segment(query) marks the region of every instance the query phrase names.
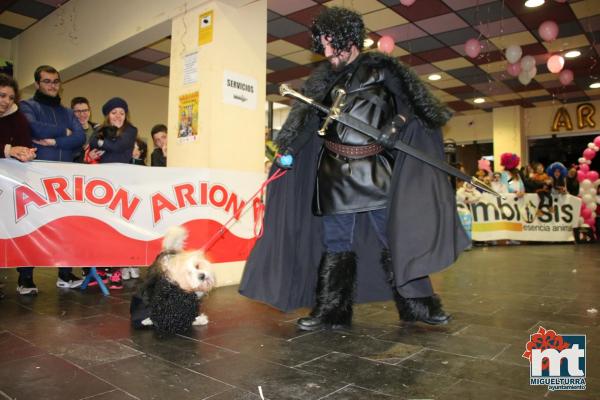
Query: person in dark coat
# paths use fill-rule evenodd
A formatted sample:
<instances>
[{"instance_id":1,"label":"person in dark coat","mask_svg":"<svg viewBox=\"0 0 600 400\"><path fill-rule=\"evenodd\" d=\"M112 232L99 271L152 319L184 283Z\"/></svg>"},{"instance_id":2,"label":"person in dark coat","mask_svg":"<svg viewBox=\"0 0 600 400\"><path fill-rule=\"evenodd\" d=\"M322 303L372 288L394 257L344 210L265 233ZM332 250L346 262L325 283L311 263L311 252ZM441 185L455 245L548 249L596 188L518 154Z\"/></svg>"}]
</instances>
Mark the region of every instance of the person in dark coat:
<instances>
[{"instance_id":1,"label":"person in dark coat","mask_svg":"<svg viewBox=\"0 0 600 400\"><path fill-rule=\"evenodd\" d=\"M36 148L32 147L31 136L29 124L26 118L19 110L17 105L19 89L16 81L11 77L4 74L0 74L0 158L13 158L23 162L27 162L36 158ZM0 299L4 298L4 293L0 285Z\"/></svg>"},{"instance_id":2,"label":"person in dark coat","mask_svg":"<svg viewBox=\"0 0 600 400\"><path fill-rule=\"evenodd\" d=\"M20 102L21 110L27 118L31 127L32 138L37 150L37 160L72 162L74 158L74 153L78 152L81 147L85 142L85 134L81 125L75 116L72 110L62 106L59 94L61 82L59 72L51 66L44 65L37 68L34 74L36 90L33 98Z\"/></svg>"},{"instance_id":3,"label":"person in dark coat","mask_svg":"<svg viewBox=\"0 0 600 400\"><path fill-rule=\"evenodd\" d=\"M151 166L166 167L167 165L167 127L163 124L156 124L151 130L151 135L153 142L155 148L151 154Z\"/></svg>"},{"instance_id":4,"label":"person in dark coat","mask_svg":"<svg viewBox=\"0 0 600 400\"><path fill-rule=\"evenodd\" d=\"M19 89L16 81L11 77L4 74L0 74L0 158L14 158L24 162L35 159L37 149L32 146L30 126L26 118L17 105Z\"/></svg>"},{"instance_id":5,"label":"person in dark coat","mask_svg":"<svg viewBox=\"0 0 600 400\"><path fill-rule=\"evenodd\" d=\"M329 59L311 75L304 88L304 94L328 106L332 104L339 87L347 92L342 111L379 129L382 133L377 140L337 123L328 126L322 138L315 135L324 118L306 104L295 103L277 139L281 155L276 160L275 168L289 169L285 176L273 183L268 193L264 235L257 243L248 259L240 286L240 293L287 311L302 306L314 306L309 316L298 320L298 328L305 330L343 327L351 324L353 303L394 298L401 319L443 325L450 320L433 289L428 275L449 266L469 244L456 210L455 195L445 173L393 149L398 139L443 161L444 155L440 128L452 114L432 96L416 75L390 57L373 53L359 54L366 33L361 17L348 9L332 7L320 14L313 23L312 30L315 50Z\"/></svg>"},{"instance_id":6,"label":"person in dark coat","mask_svg":"<svg viewBox=\"0 0 600 400\"><path fill-rule=\"evenodd\" d=\"M20 106L30 125L32 140L36 149L37 160L72 162L75 154L85 142L85 134L81 125L75 116L72 110L62 106L59 94L61 83L59 72L50 65L42 65L35 70L34 76L36 91L32 99L21 101ZM17 292L23 295L37 294L38 290L33 280L33 267L17 267L19 274ZM75 289L82 285L83 280L74 274L71 267L60 267L56 284L60 288L66 288Z\"/></svg>"},{"instance_id":7,"label":"person in dark coat","mask_svg":"<svg viewBox=\"0 0 600 400\"><path fill-rule=\"evenodd\" d=\"M100 125L90 139L90 149L97 149L101 151L100 163L130 163L135 142L137 135L137 128L132 125L128 120L128 104L122 98L114 97L109 100L103 105L102 110L106 120Z\"/></svg>"}]
</instances>

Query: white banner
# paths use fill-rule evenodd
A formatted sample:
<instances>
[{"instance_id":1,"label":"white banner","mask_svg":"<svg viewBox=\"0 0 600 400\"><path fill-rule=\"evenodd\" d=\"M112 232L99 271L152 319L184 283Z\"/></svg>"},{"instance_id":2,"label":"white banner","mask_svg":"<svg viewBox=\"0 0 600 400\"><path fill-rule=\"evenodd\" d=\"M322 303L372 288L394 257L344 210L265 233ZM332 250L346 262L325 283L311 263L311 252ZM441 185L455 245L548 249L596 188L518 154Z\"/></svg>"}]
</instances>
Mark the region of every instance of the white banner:
<instances>
[{"instance_id":1,"label":"white banner","mask_svg":"<svg viewBox=\"0 0 600 400\"><path fill-rule=\"evenodd\" d=\"M83 265L110 266L149 265L160 250L162 237L169 226L184 225L190 232L187 244L188 248L199 249L211 241L211 247L207 249L207 256L213 263L244 260L254 244L256 227L260 224L260 200L247 203L265 178L261 173L185 168L155 168L123 164L90 165L84 164L44 162L23 163L2 159L0 163L0 267L33 266L79 266Z\"/></svg>"},{"instance_id":2,"label":"white banner","mask_svg":"<svg viewBox=\"0 0 600 400\"><path fill-rule=\"evenodd\" d=\"M484 193L478 202L471 204L466 204L457 200L457 208L470 212L472 216L472 238L477 241L500 240L506 239L528 241L574 241L573 228L578 227L581 199L571 195L553 195L549 204L539 207L539 198L537 194L525 194L522 198L518 198L513 194L505 194L503 199Z\"/></svg>"}]
</instances>

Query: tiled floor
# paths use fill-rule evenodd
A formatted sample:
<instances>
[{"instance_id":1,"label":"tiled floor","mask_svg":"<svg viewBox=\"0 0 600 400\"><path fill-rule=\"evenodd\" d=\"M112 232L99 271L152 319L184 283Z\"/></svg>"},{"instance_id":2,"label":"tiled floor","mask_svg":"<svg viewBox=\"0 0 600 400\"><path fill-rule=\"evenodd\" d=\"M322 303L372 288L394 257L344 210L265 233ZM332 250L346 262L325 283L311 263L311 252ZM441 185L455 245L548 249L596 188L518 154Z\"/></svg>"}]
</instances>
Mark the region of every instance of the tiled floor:
<instances>
[{"instance_id":1,"label":"tiled floor","mask_svg":"<svg viewBox=\"0 0 600 400\"><path fill-rule=\"evenodd\" d=\"M600 309L600 245L524 245L520 246L477 248L463 255L454 267L434 277L435 286L455 320L443 327L401 324L391 302L357 305L353 329L345 331L298 332L294 320L307 310L284 314L238 295L236 287L219 288L202 304L211 321L207 326L194 328L188 335L159 340L151 332L131 330L128 317L129 298L136 282L129 281L125 290L115 291L106 299L97 290L60 290L55 287L56 270L36 269L35 279L41 291L37 297L18 297L15 292L16 271L0 271L8 297L0 301L0 399L92 399L96 400L147 399L200 399L223 400L261 399L289 399L471 399L600 398L600 316L588 309ZM528 361L520 357L530 336L540 326L562 333L587 335L587 390L583 392L547 392L544 387L530 387Z\"/></svg>"}]
</instances>

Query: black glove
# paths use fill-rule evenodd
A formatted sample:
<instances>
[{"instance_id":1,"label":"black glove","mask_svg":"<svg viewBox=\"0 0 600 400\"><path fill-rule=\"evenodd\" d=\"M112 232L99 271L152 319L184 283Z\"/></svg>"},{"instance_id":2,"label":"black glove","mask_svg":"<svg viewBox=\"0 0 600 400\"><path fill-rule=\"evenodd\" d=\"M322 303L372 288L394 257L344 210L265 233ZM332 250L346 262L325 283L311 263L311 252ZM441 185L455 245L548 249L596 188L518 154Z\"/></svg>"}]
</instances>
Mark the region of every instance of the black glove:
<instances>
[{"instance_id":1,"label":"black glove","mask_svg":"<svg viewBox=\"0 0 600 400\"><path fill-rule=\"evenodd\" d=\"M294 157L291 151L287 150L284 151L284 152L276 155L275 159L275 163L279 168L284 169L291 169L293 165L294 159Z\"/></svg>"},{"instance_id":2,"label":"black glove","mask_svg":"<svg viewBox=\"0 0 600 400\"><path fill-rule=\"evenodd\" d=\"M396 115L392 120L381 129L381 134L377 141L380 144L387 149L393 149L395 144L399 139L400 133L403 127L407 124L408 120L408 116L400 115Z\"/></svg>"}]
</instances>

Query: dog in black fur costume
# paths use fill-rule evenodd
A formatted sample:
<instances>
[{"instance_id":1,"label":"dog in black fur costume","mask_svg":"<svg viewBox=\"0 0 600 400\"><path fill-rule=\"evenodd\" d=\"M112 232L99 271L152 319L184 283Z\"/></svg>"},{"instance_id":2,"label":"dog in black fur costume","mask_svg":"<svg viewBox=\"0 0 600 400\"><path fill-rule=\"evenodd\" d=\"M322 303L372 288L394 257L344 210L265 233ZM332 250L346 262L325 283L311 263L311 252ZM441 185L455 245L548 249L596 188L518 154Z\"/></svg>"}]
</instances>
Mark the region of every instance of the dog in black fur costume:
<instances>
[{"instance_id":1,"label":"dog in black fur costume","mask_svg":"<svg viewBox=\"0 0 600 400\"><path fill-rule=\"evenodd\" d=\"M211 290L215 282L214 274L211 264L205 259L202 251L183 251L184 242L187 237L187 231L181 227L173 227L168 230L163 241L163 249L150 267L146 278L132 299L130 307L131 321L134 328L152 328L161 336L183 333L189 330L192 325L204 325L208 323L208 319L205 314L198 314L201 298Z\"/></svg>"}]
</instances>

